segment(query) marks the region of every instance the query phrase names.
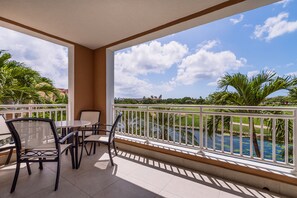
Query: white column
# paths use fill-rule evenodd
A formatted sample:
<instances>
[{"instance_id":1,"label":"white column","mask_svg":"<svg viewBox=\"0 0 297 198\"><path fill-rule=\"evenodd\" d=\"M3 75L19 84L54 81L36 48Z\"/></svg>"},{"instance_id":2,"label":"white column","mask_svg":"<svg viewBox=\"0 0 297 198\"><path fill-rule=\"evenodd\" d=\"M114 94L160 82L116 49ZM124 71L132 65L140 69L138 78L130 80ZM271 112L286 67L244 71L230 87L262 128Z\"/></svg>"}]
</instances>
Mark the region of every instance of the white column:
<instances>
[{"instance_id":1,"label":"white column","mask_svg":"<svg viewBox=\"0 0 297 198\"><path fill-rule=\"evenodd\" d=\"M114 53L112 50L108 49L106 49L106 122L109 123L113 123L113 107L112 109L114 102Z\"/></svg>"}]
</instances>

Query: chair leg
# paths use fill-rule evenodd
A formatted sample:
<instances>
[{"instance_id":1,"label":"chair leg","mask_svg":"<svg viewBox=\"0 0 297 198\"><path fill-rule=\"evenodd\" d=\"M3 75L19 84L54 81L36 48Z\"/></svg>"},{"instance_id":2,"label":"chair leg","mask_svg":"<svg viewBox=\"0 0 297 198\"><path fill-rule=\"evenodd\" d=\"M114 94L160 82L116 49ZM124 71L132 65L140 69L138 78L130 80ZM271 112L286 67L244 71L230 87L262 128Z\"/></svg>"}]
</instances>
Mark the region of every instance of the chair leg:
<instances>
[{"instance_id":1,"label":"chair leg","mask_svg":"<svg viewBox=\"0 0 297 198\"><path fill-rule=\"evenodd\" d=\"M58 188L59 183L60 171L60 165L61 161L60 156L58 156L57 167L56 179L55 186L55 192Z\"/></svg>"},{"instance_id":2,"label":"chair leg","mask_svg":"<svg viewBox=\"0 0 297 198\"><path fill-rule=\"evenodd\" d=\"M72 165L72 169L73 169L77 168L75 166L74 153L72 145L71 147L69 147L71 157Z\"/></svg>"},{"instance_id":3,"label":"chair leg","mask_svg":"<svg viewBox=\"0 0 297 198\"><path fill-rule=\"evenodd\" d=\"M11 159L13 151L13 149L10 149L7 159L5 163L5 165L8 165Z\"/></svg>"},{"instance_id":4,"label":"chair leg","mask_svg":"<svg viewBox=\"0 0 297 198\"><path fill-rule=\"evenodd\" d=\"M108 150L110 159L112 166L114 166L113 159L112 160L111 150L110 146L112 145L108 144Z\"/></svg>"},{"instance_id":5,"label":"chair leg","mask_svg":"<svg viewBox=\"0 0 297 198\"><path fill-rule=\"evenodd\" d=\"M116 157L117 155L117 151L114 140L113 142L113 146Z\"/></svg>"},{"instance_id":6,"label":"chair leg","mask_svg":"<svg viewBox=\"0 0 297 198\"><path fill-rule=\"evenodd\" d=\"M42 160L41 162L42 158L39 158L39 169L42 170L43 170L43 163Z\"/></svg>"},{"instance_id":7,"label":"chair leg","mask_svg":"<svg viewBox=\"0 0 297 198\"><path fill-rule=\"evenodd\" d=\"M86 145L88 143L84 143L84 148L88 156L90 155L91 150L90 148L90 152L88 152ZM92 147L92 144L91 145Z\"/></svg>"},{"instance_id":8,"label":"chair leg","mask_svg":"<svg viewBox=\"0 0 297 198\"><path fill-rule=\"evenodd\" d=\"M91 141L91 145L89 151L87 149L87 144L90 142L85 142L84 145L87 155L90 156L92 149L93 144Z\"/></svg>"},{"instance_id":9,"label":"chair leg","mask_svg":"<svg viewBox=\"0 0 297 198\"><path fill-rule=\"evenodd\" d=\"M31 171L30 165L28 161L26 161L26 165L27 169L29 175L31 175L32 172Z\"/></svg>"},{"instance_id":10,"label":"chair leg","mask_svg":"<svg viewBox=\"0 0 297 198\"><path fill-rule=\"evenodd\" d=\"M96 152L96 142L93 142L93 146L94 146L93 150L93 154L97 153Z\"/></svg>"},{"instance_id":11,"label":"chair leg","mask_svg":"<svg viewBox=\"0 0 297 198\"><path fill-rule=\"evenodd\" d=\"M19 174L20 168L20 162L17 162L15 173L14 179L13 182L10 193L12 193L16 190L15 189L17 182Z\"/></svg>"}]
</instances>

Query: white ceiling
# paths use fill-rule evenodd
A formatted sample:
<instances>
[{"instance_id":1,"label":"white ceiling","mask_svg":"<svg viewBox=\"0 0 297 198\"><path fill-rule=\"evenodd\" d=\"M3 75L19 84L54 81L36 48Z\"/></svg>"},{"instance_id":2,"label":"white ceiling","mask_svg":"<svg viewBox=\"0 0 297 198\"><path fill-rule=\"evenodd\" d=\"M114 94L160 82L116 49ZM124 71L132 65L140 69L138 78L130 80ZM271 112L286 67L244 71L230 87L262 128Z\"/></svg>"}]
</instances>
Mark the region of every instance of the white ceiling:
<instances>
[{"instance_id":1,"label":"white ceiling","mask_svg":"<svg viewBox=\"0 0 297 198\"><path fill-rule=\"evenodd\" d=\"M92 49L95 49L129 37L181 18L200 11L223 2L227 0L125 0L0 0L0 17L40 30L47 33L82 45ZM141 41L153 39L205 23L237 13L258 7L276 1L274 0L248 0L244 2L202 17L185 22L145 36ZM140 39L135 39L134 43L140 42Z\"/></svg>"}]
</instances>

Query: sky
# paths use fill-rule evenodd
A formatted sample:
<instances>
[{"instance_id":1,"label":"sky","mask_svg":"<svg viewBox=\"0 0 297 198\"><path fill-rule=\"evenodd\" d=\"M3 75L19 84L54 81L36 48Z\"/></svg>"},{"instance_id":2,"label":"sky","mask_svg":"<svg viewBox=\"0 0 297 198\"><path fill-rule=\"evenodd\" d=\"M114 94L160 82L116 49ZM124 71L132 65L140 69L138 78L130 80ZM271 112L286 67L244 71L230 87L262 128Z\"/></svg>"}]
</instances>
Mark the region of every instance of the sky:
<instances>
[{"instance_id":1,"label":"sky","mask_svg":"<svg viewBox=\"0 0 297 198\"><path fill-rule=\"evenodd\" d=\"M151 95L158 96L162 94L163 98L179 98L187 96L197 98L201 96L204 97L215 91L220 91L217 87L217 82L225 73L235 73L239 72L252 76L263 70L268 70L275 71L279 76L297 74L297 0L285 0L280 2L220 20L171 35L152 41L115 52L115 97L150 97ZM273 95L283 95L287 93L283 91Z\"/></svg>"},{"instance_id":2,"label":"sky","mask_svg":"<svg viewBox=\"0 0 297 198\"><path fill-rule=\"evenodd\" d=\"M252 76L263 70L273 70L280 76L287 75L297 75L297 0L284 0L277 3L226 18L193 28L158 39L115 52L115 97L125 97L138 98L162 95L165 98L179 98L187 96L197 98L201 96L205 97L214 91L218 91L217 82L225 73L242 73ZM68 88L68 48L1 27L0 28L0 50L6 50L12 54L14 60L22 62L38 71L43 75L53 80L57 88ZM274 95L283 95L287 93L283 91Z\"/></svg>"},{"instance_id":3,"label":"sky","mask_svg":"<svg viewBox=\"0 0 297 198\"><path fill-rule=\"evenodd\" d=\"M32 68L37 71L39 71L41 75L49 78L54 81L54 85L58 88L68 88L68 48L63 46L59 45L31 36L5 28L0 26L0 50L4 50L12 55L11 60L15 60L23 63L27 66Z\"/></svg>"}]
</instances>

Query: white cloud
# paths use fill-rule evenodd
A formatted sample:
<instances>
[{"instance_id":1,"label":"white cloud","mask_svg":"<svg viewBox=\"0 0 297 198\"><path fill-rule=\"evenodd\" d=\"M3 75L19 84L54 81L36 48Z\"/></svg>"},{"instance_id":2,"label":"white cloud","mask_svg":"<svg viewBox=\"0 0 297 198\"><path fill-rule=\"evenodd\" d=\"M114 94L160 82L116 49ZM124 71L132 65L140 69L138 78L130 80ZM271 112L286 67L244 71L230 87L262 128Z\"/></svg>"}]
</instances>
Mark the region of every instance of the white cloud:
<instances>
[{"instance_id":1,"label":"white cloud","mask_svg":"<svg viewBox=\"0 0 297 198\"><path fill-rule=\"evenodd\" d=\"M174 41L171 41L170 43L162 45L161 43L156 41L151 41L153 42L138 45L133 47L129 50L124 52L119 52L115 54L115 66L116 72L120 71L125 73L129 73L134 75L138 75L140 74L144 75L150 73L161 73L168 69L173 65L177 63L187 54L188 50L187 46Z\"/></svg>"},{"instance_id":2,"label":"white cloud","mask_svg":"<svg viewBox=\"0 0 297 198\"><path fill-rule=\"evenodd\" d=\"M156 41L153 41L148 43L137 45L126 51L117 52L115 55L115 96L120 97L140 97L154 95L159 95L165 91L170 91L170 86L167 86L165 82L164 85L157 85L147 80L143 79L143 76L154 73L155 74L160 74L171 68L175 64L179 63L182 59L188 52L187 46L174 41L172 41L167 44L162 44Z\"/></svg>"},{"instance_id":3,"label":"white cloud","mask_svg":"<svg viewBox=\"0 0 297 198\"><path fill-rule=\"evenodd\" d=\"M244 19L244 15L242 13L241 15L240 13L239 18L231 18L229 19L231 23L235 24L239 23Z\"/></svg>"},{"instance_id":4,"label":"white cloud","mask_svg":"<svg viewBox=\"0 0 297 198\"><path fill-rule=\"evenodd\" d=\"M68 51L66 47L54 44L47 41L26 35L15 31L0 27L0 50L6 50L12 54L12 60L14 60L25 63L29 67L40 72L42 76L50 78L54 83L56 87L67 88L68 86Z\"/></svg>"},{"instance_id":5,"label":"white cloud","mask_svg":"<svg viewBox=\"0 0 297 198\"><path fill-rule=\"evenodd\" d=\"M297 76L297 71L295 72L291 72L286 74L286 75Z\"/></svg>"},{"instance_id":6,"label":"white cloud","mask_svg":"<svg viewBox=\"0 0 297 198\"><path fill-rule=\"evenodd\" d=\"M255 28L254 33L254 37L259 39L263 39L267 41L273 40L272 39L287 33L293 32L297 30L297 21L287 21L287 19L289 16L289 14L287 13L280 13L279 15L275 17L271 17L265 20L264 25L257 25Z\"/></svg>"},{"instance_id":7,"label":"white cloud","mask_svg":"<svg viewBox=\"0 0 297 198\"><path fill-rule=\"evenodd\" d=\"M197 51L202 50L207 50L211 49L220 44L220 41L218 40L211 40L209 41L205 41L198 45L198 47Z\"/></svg>"},{"instance_id":8,"label":"white cloud","mask_svg":"<svg viewBox=\"0 0 297 198\"><path fill-rule=\"evenodd\" d=\"M253 70L255 71L249 71L247 74L248 78L250 78L254 76L255 76L261 72L257 70Z\"/></svg>"},{"instance_id":9,"label":"white cloud","mask_svg":"<svg viewBox=\"0 0 297 198\"><path fill-rule=\"evenodd\" d=\"M214 81L209 83L206 85L214 87L218 85L216 84L219 82L216 81Z\"/></svg>"},{"instance_id":10,"label":"white cloud","mask_svg":"<svg viewBox=\"0 0 297 198\"><path fill-rule=\"evenodd\" d=\"M283 9L284 8L293 0L283 0L278 2L277 2L274 4L282 5Z\"/></svg>"},{"instance_id":11,"label":"white cloud","mask_svg":"<svg viewBox=\"0 0 297 198\"><path fill-rule=\"evenodd\" d=\"M211 86L215 86L217 81L222 75L231 70L237 70L245 64L246 60L243 58L237 58L233 52L227 51L214 52L212 49L221 43L217 40L210 40L198 45L197 50L192 54L188 54L188 48L186 46L174 41L163 45L156 41L149 43L139 45L127 50L116 53L115 58L115 97L139 97L164 94L181 85L190 85L199 80L216 81L207 85ZM146 74L163 74L175 65L177 65L177 75L170 80L166 82L158 84L145 78Z\"/></svg>"},{"instance_id":12,"label":"white cloud","mask_svg":"<svg viewBox=\"0 0 297 198\"><path fill-rule=\"evenodd\" d=\"M237 70L245 64L246 60L243 58L237 58L233 52L229 51L211 52L209 47L203 48L203 47L195 53L184 58L180 65L178 67L177 76L172 80L179 84L188 85L194 84L196 81L200 80L205 79L209 80L218 78L228 71L233 70ZM206 44L207 47L210 43L214 43L211 41Z\"/></svg>"},{"instance_id":13,"label":"white cloud","mask_svg":"<svg viewBox=\"0 0 297 198\"><path fill-rule=\"evenodd\" d=\"M145 80L142 80L132 75L126 74L122 75L116 71L115 76L115 82L114 86L115 90L115 96L118 97L141 97L145 96L156 95L155 92L153 84L150 83Z\"/></svg>"}]
</instances>

